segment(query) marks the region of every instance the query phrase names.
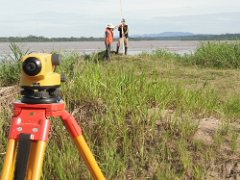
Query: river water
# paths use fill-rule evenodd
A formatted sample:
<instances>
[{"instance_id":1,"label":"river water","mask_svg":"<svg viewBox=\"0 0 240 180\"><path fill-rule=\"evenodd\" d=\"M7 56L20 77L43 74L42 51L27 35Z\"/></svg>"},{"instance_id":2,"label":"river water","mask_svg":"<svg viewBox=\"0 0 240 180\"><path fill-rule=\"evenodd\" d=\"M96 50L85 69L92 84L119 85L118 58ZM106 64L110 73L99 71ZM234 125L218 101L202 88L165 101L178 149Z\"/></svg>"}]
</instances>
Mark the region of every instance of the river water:
<instances>
[{"instance_id":1,"label":"river water","mask_svg":"<svg viewBox=\"0 0 240 180\"><path fill-rule=\"evenodd\" d=\"M31 42L17 43L17 44L21 49L25 50L29 50L29 52L51 52L54 50L58 52L64 53L67 52L73 52L71 51L87 54L104 50L104 42L100 41L82 41L80 42ZM201 43L198 41L161 41L157 40L147 41L131 41L130 39L129 44L128 53L129 55L133 55L138 54L142 52L150 52L157 49L167 49L167 50L181 54L194 52L195 48ZM0 56L8 55L12 53L9 47L10 43L4 43L0 42ZM116 42L114 42L112 46L112 50L116 50ZM120 51L122 51L122 48L120 48Z\"/></svg>"}]
</instances>

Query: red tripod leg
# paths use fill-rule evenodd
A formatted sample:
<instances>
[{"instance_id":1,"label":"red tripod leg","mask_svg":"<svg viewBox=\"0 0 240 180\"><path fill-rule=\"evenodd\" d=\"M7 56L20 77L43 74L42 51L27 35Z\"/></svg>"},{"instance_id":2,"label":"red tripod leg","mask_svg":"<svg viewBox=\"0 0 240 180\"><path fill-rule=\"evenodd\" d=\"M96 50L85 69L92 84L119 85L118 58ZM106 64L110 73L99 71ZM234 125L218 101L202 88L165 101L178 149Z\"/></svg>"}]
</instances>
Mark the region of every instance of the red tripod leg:
<instances>
[{"instance_id":1,"label":"red tripod leg","mask_svg":"<svg viewBox=\"0 0 240 180\"><path fill-rule=\"evenodd\" d=\"M68 130L78 149L81 155L89 170L94 178L95 179L100 180L104 180L105 178L102 173L96 161L82 135L82 131L80 127L73 116L72 116L66 111L65 110L61 116L61 118L64 124Z\"/></svg>"}]
</instances>

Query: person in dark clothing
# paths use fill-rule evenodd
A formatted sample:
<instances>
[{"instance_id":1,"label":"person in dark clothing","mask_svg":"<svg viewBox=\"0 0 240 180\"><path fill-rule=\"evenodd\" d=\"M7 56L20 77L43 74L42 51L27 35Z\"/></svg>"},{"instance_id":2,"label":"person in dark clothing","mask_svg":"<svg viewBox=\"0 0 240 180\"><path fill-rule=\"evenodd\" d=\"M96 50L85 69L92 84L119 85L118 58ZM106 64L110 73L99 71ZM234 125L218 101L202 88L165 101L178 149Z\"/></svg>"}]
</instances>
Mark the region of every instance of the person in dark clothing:
<instances>
[{"instance_id":1,"label":"person in dark clothing","mask_svg":"<svg viewBox=\"0 0 240 180\"><path fill-rule=\"evenodd\" d=\"M106 49L105 55L105 59L109 60L110 58L111 45L113 41L113 31L115 27L114 25L110 24L108 24L105 30L105 36L104 40Z\"/></svg>"},{"instance_id":2,"label":"person in dark clothing","mask_svg":"<svg viewBox=\"0 0 240 180\"><path fill-rule=\"evenodd\" d=\"M124 42L125 51L125 55L127 55L128 43L128 33L129 31L128 26L125 22L125 19L122 19L121 23L118 27L119 35L119 41L118 39L116 54L118 54L121 42Z\"/></svg>"}]
</instances>

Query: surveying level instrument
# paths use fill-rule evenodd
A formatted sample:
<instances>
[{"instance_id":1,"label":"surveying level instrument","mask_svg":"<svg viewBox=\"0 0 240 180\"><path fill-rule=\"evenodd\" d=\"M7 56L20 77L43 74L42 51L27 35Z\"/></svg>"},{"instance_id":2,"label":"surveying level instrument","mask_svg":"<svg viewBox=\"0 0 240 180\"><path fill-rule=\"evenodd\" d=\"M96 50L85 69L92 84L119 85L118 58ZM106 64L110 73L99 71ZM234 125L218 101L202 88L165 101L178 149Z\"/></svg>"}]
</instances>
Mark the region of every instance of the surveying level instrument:
<instances>
[{"instance_id":1,"label":"surveying level instrument","mask_svg":"<svg viewBox=\"0 0 240 180\"><path fill-rule=\"evenodd\" d=\"M61 75L55 72L56 66L60 64L60 56L57 54L46 54L32 53L25 56L21 59L22 63L22 72L20 81L20 85L22 89L21 92L22 97L21 102L31 104L56 103L60 100L59 97L59 91L60 83L64 81L64 75Z\"/></svg>"},{"instance_id":2,"label":"surveying level instrument","mask_svg":"<svg viewBox=\"0 0 240 180\"><path fill-rule=\"evenodd\" d=\"M10 179L19 180L39 180L41 176L43 161L50 128L50 122L46 117L60 117L61 119L76 145L78 150L93 178L96 179L101 180L105 179L96 161L84 139L81 129L74 117L68 112L65 109L64 103L59 96L59 90L61 82L65 80L64 76L55 72L56 66L60 64L60 56L56 54L36 53L31 53L21 58L22 66L22 70L20 82L22 99L19 101L14 102L13 115L9 135L9 139L7 147L6 155L1 175L0 180L12 180Z\"/></svg>"}]
</instances>

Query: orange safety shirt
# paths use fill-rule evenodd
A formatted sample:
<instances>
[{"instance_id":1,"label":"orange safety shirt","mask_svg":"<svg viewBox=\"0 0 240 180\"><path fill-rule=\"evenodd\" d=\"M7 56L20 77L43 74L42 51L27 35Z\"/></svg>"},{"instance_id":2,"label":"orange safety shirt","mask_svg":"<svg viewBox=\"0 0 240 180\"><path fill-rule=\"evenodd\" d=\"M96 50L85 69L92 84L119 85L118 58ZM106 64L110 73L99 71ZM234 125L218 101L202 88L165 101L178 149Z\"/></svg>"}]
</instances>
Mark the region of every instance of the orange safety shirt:
<instances>
[{"instance_id":1,"label":"orange safety shirt","mask_svg":"<svg viewBox=\"0 0 240 180\"><path fill-rule=\"evenodd\" d=\"M109 30L111 29L106 28L105 32L105 36L107 39L107 45L111 44L113 41L113 31Z\"/></svg>"}]
</instances>

